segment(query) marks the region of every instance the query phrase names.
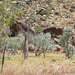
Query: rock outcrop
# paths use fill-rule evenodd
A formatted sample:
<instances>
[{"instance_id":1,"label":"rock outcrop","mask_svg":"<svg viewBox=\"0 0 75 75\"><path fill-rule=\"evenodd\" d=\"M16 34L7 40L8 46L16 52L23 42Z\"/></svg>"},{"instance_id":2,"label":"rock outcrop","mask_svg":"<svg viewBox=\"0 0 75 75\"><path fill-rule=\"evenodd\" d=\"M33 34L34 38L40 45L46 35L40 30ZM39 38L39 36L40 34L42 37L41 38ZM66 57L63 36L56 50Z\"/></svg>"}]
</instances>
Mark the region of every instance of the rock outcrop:
<instances>
[{"instance_id":1,"label":"rock outcrop","mask_svg":"<svg viewBox=\"0 0 75 75\"><path fill-rule=\"evenodd\" d=\"M29 47L29 52L34 52L34 46L30 44Z\"/></svg>"},{"instance_id":2,"label":"rock outcrop","mask_svg":"<svg viewBox=\"0 0 75 75\"><path fill-rule=\"evenodd\" d=\"M62 35L63 33L64 26L52 26L50 27L49 27L43 30L44 33L49 33L47 32L51 33L52 37L57 37L58 35Z\"/></svg>"},{"instance_id":3,"label":"rock outcrop","mask_svg":"<svg viewBox=\"0 0 75 75\"><path fill-rule=\"evenodd\" d=\"M12 26L10 28L11 34L9 35L14 36L15 36L19 33L17 32L27 32L27 31L31 33L32 34L34 34L35 33L33 29L32 28L28 28L25 24L24 26L21 21L15 21L17 22L13 22Z\"/></svg>"},{"instance_id":4,"label":"rock outcrop","mask_svg":"<svg viewBox=\"0 0 75 75\"><path fill-rule=\"evenodd\" d=\"M63 51L63 48L61 46L57 45L56 46L56 51Z\"/></svg>"},{"instance_id":5,"label":"rock outcrop","mask_svg":"<svg viewBox=\"0 0 75 75\"><path fill-rule=\"evenodd\" d=\"M75 47L75 28L72 32L72 43Z\"/></svg>"}]
</instances>

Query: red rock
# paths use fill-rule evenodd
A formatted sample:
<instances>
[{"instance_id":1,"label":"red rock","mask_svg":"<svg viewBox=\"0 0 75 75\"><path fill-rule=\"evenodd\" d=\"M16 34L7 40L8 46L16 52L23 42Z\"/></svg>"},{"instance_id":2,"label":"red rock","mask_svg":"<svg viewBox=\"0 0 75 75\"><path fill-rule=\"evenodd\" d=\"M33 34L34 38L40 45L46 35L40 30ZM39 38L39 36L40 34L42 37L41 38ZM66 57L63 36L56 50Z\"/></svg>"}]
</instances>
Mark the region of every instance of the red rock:
<instances>
[{"instance_id":1,"label":"red rock","mask_svg":"<svg viewBox=\"0 0 75 75\"><path fill-rule=\"evenodd\" d=\"M34 46L30 44L29 47L29 52L34 52Z\"/></svg>"},{"instance_id":2,"label":"red rock","mask_svg":"<svg viewBox=\"0 0 75 75\"><path fill-rule=\"evenodd\" d=\"M57 50L55 51L62 51L63 49L61 46L57 45L56 44L56 48Z\"/></svg>"},{"instance_id":3,"label":"red rock","mask_svg":"<svg viewBox=\"0 0 75 75\"><path fill-rule=\"evenodd\" d=\"M63 33L64 26L59 26L61 25L57 26L53 25L43 30L44 33L48 33L47 32L51 33L52 37L59 36L57 35L62 35Z\"/></svg>"}]
</instances>

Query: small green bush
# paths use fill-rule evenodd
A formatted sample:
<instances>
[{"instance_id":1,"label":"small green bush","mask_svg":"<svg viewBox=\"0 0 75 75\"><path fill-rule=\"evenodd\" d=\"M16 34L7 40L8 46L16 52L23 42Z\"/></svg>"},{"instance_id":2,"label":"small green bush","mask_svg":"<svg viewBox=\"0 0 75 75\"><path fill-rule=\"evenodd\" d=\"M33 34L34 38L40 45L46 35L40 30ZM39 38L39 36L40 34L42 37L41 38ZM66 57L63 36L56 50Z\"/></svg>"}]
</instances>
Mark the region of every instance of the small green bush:
<instances>
[{"instance_id":1,"label":"small green bush","mask_svg":"<svg viewBox=\"0 0 75 75\"><path fill-rule=\"evenodd\" d=\"M24 39L23 39L21 34L20 34L15 37L11 37L7 43L6 48L7 51L11 51L15 52L17 49L21 48L23 43Z\"/></svg>"},{"instance_id":2,"label":"small green bush","mask_svg":"<svg viewBox=\"0 0 75 75\"><path fill-rule=\"evenodd\" d=\"M50 7L53 11L54 9L54 5L52 4L51 3Z\"/></svg>"},{"instance_id":3,"label":"small green bush","mask_svg":"<svg viewBox=\"0 0 75 75\"><path fill-rule=\"evenodd\" d=\"M46 10L42 10L41 14L44 14L42 15L47 14L51 14L51 10L49 9L44 9Z\"/></svg>"},{"instance_id":4,"label":"small green bush","mask_svg":"<svg viewBox=\"0 0 75 75\"><path fill-rule=\"evenodd\" d=\"M64 1L62 0L57 0L57 2L62 3Z\"/></svg>"},{"instance_id":5,"label":"small green bush","mask_svg":"<svg viewBox=\"0 0 75 75\"><path fill-rule=\"evenodd\" d=\"M47 4L48 3L51 3L53 1L51 0L45 0Z\"/></svg>"},{"instance_id":6,"label":"small green bush","mask_svg":"<svg viewBox=\"0 0 75 75\"><path fill-rule=\"evenodd\" d=\"M44 34L44 33L41 33L34 36L32 39L32 43L35 46L36 49L35 52L37 53L35 55L37 56L38 49L39 50L38 56L40 56L40 55L42 51L41 50L43 50L43 53L44 53L44 58L45 58L45 53L46 53L46 51L51 51L52 49L53 51L56 50L55 44L54 44L54 41L51 39L51 34L49 33ZM39 50L40 48L43 48L41 50ZM41 52L40 51L41 51Z\"/></svg>"},{"instance_id":7,"label":"small green bush","mask_svg":"<svg viewBox=\"0 0 75 75\"><path fill-rule=\"evenodd\" d=\"M34 29L38 32L44 31L42 30L44 29L40 26L35 26Z\"/></svg>"},{"instance_id":8,"label":"small green bush","mask_svg":"<svg viewBox=\"0 0 75 75\"><path fill-rule=\"evenodd\" d=\"M74 46L72 44L72 27L68 26L67 25L66 29L63 30L63 35L61 35L59 36L61 45L64 49L64 50L66 53L65 52L66 56L66 57L68 57L68 59L72 57L75 51Z\"/></svg>"},{"instance_id":9,"label":"small green bush","mask_svg":"<svg viewBox=\"0 0 75 75\"><path fill-rule=\"evenodd\" d=\"M75 9L73 8L71 8L70 11L73 12L75 11Z\"/></svg>"}]
</instances>

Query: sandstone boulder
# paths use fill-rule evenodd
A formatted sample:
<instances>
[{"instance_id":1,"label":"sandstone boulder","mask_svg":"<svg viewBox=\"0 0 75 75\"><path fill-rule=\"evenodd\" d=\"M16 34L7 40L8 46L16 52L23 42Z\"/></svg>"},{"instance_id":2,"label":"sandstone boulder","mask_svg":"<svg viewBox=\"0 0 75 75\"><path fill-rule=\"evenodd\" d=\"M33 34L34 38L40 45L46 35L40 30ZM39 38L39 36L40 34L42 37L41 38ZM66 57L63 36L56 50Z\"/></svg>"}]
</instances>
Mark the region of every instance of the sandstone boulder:
<instances>
[{"instance_id":1,"label":"sandstone boulder","mask_svg":"<svg viewBox=\"0 0 75 75\"><path fill-rule=\"evenodd\" d=\"M72 32L72 45L74 45L75 47L75 28Z\"/></svg>"},{"instance_id":2,"label":"sandstone boulder","mask_svg":"<svg viewBox=\"0 0 75 75\"><path fill-rule=\"evenodd\" d=\"M34 52L34 46L30 44L29 47L29 52Z\"/></svg>"},{"instance_id":3,"label":"sandstone boulder","mask_svg":"<svg viewBox=\"0 0 75 75\"><path fill-rule=\"evenodd\" d=\"M55 43L59 43L59 39L58 38L54 38Z\"/></svg>"},{"instance_id":4,"label":"sandstone boulder","mask_svg":"<svg viewBox=\"0 0 75 75\"><path fill-rule=\"evenodd\" d=\"M63 51L63 48L61 46L57 45L56 44L56 48L57 50L55 51Z\"/></svg>"}]
</instances>

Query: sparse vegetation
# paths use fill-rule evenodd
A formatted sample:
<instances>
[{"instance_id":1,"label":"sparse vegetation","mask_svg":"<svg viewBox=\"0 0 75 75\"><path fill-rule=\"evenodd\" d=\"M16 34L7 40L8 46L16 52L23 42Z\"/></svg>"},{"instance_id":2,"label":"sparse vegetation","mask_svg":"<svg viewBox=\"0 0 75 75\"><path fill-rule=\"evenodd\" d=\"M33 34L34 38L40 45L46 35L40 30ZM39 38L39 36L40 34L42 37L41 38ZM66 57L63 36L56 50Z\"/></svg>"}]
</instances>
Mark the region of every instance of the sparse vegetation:
<instances>
[{"instance_id":1,"label":"sparse vegetation","mask_svg":"<svg viewBox=\"0 0 75 75\"><path fill-rule=\"evenodd\" d=\"M34 36L32 42L32 43L35 47L35 49L36 47L35 52L36 57L38 52L39 52L39 57L41 53L42 52L43 52L44 56L45 59L45 53L50 50L56 50L56 48L54 42L51 38L51 34L49 33L43 34L45 33L41 33L39 34ZM42 51L40 51L40 50L41 47L41 50L44 50Z\"/></svg>"},{"instance_id":2,"label":"sparse vegetation","mask_svg":"<svg viewBox=\"0 0 75 75\"><path fill-rule=\"evenodd\" d=\"M34 28L36 32L39 32L43 31L43 28L40 26L35 26Z\"/></svg>"},{"instance_id":3,"label":"sparse vegetation","mask_svg":"<svg viewBox=\"0 0 75 75\"><path fill-rule=\"evenodd\" d=\"M54 9L54 5L52 4L51 3L50 7L53 11Z\"/></svg>"},{"instance_id":4,"label":"sparse vegetation","mask_svg":"<svg viewBox=\"0 0 75 75\"><path fill-rule=\"evenodd\" d=\"M72 28L68 26L68 27L65 28L67 29L64 29L63 35L61 35L59 36L62 48L63 46L65 51L66 53L66 57L67 55L68 59L72 57L74 52L74 47L73 47L71 42L72 40Z\"/></svg>"},{"instance_id":5,"label":"sparse vegetation","mask_svg":"<svg viewBox=\"0 0 75 75\"><path fill-rule=\"evenodd\" d=\"M1 74L0 72L0 75L2 75L2 74L7 75L11 74L12 75L21 75L19 74L24 75L26 74L27 75L32 75L41 74L39 75L43 74L50 75L51 74L52 75L56 74L57 75L72 74L74 74L75 72L75 66L74 68L75 64L74 62L75 62L74 58L73 60L65 60L64 54L57 54L49 53L51 54L46 54L46 58L43 58L43 56L39 57L35 57L34 53L29 53L29 59L26 59L22 64L22 56L21 55L17 55L13 56L15 55L10 55L11 60L10 58L10 60L7 59L7 55L6 54L5 65L3 71L3 73Z\"/></svg>"},{"instance_id":6,"label":"sparse vegetation","mask_svg":"<svg viewBox=\"0 0 75 75\"><path fill-rule=\"evenodd\" d=\"M0 0L0 71L1 69L0 75L62 75L71 74L75 74L75 28L74 30L75 22L75 0Z\"/></svg>"},{"instance_id":7,"label":"sparse vegetation","mask_svg":"<svg viewBox=\"0 0 75 75\"><path fill-rule=\"evenodd\" d=\"M10 38L6 45L6 49L8 52L9 50L11 54L15 54L16 50L22 47L23 44L22 44L24 41L24 39L23 39L21 34L20 34L15 37Z\"/></svg>"}]
</instances>

